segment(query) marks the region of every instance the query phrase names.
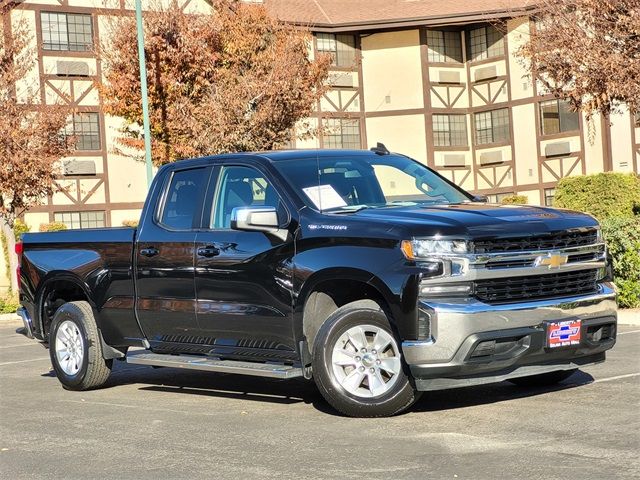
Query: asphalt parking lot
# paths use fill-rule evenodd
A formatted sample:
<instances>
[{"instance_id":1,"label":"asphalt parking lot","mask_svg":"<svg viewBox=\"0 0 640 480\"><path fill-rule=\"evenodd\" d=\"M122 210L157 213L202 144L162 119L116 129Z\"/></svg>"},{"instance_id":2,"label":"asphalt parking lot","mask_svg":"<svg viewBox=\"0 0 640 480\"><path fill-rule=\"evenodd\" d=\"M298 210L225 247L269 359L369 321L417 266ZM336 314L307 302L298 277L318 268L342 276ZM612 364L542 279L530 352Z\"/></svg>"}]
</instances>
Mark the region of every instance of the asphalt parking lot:
<instances>
[{"instance_id":1,"label":"asphalt parking lot","mask_svg":"<svg viewBox=\"0 0 640 480\"><path fill-rule=\"evenodd\" d=\"M0 478L7 479L173 478L242 479L352 479L443 479L546 478L579 479L640 478L640 420L640 327L620 326L619 338L606 363L582 370L555 388L522 389L507 383L426 394L408 414L388 419L351 419L336 415L309 382L283 381L116 364L108 388L90 392L65 392L51 372L47 350L14 332L19 323L0 321Z\"/></svg>"}]
</instances>

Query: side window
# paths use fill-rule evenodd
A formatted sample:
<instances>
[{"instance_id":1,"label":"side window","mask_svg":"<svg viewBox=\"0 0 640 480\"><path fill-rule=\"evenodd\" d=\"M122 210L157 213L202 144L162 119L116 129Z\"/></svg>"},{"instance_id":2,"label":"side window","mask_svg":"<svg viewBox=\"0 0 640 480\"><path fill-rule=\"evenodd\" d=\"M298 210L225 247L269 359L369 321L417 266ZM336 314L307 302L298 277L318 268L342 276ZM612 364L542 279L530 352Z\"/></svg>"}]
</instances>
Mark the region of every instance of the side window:
<instances>
[{"instance_id":1,"label":"side window","mask_svg":"<svg viewBox=\"0 0 640 480\"><path fill-rule=\"evenodd\" d=\"M177 171L173 173L172 177L167 190L163 209L160 218L160 222L166 227L177 230L188 230L193 227L194 219L196 214L200 209L199 201L201 192L204 188L208 179L206 172L206 168L195 168L187 170Z\"/></svg>"},{"instance_id":2,"label":"side window","mask_svg":"<svg viewBox=\"0 0 640 480\"><path fill-rule=\"evenodd\" d=\"M280 222L284 221L287 215L286 210L276 190L268 181L261 172L253 168L240 166L222 167L215 196L212 214L211 228L218 229L229 229L231 224L231 215L234 208L254 206L270 206L276 208Z\"/></svg>"}]
</instances>

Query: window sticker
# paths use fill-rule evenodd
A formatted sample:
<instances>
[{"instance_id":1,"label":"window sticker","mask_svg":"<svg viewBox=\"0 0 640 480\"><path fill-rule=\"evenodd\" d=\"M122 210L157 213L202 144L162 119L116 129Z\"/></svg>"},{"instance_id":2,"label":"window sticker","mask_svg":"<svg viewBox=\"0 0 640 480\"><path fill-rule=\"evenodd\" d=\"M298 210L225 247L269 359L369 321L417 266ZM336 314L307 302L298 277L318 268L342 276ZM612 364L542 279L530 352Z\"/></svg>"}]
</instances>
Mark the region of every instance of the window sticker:
<instances>
[{"instance_id":1,"label":"window sticker","mask_svg":"<svg viewBox=\"0 0 640 480\"><path fill-rule=\"evenodd\" d=\"M314 186L303 188L304 192L313 203L319 210L324 210L334 208L347 206L347 204L344 200L335 190L331 185L326 184L324 185Z\"/></svg>"}]
</instances>

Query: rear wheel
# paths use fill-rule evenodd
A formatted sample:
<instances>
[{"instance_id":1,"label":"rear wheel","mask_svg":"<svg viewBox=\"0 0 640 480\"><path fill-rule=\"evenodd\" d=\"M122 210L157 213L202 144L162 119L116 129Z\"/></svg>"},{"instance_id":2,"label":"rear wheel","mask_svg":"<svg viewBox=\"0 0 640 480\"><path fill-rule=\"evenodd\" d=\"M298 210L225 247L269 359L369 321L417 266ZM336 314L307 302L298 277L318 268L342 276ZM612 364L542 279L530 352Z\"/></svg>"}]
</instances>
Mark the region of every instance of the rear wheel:
<instances>
[{"instance_id":1,"label":"rear wheel","mask_svg":"<svg viewBox=\"0 0 640 480\"><path fill-rule=\"evenodd\" d=\"M112 364L112 360L105 360L102 355L102 347L96 323L90 305L83 301L65 303L56 311L49 333L49 348L52 364L58 378L65 388L71 390L86 390L100 387L106 382L110 374Z\"/></svg>"},{"instance_id":2,"label":"rear wheel","mask_svg":"<svg viewBox=\"0 0 640 480\"><path fill-rule=\"evenodd\" d=\"M391 329L387 318L381 310L359 307L356 303L343 306L331 315L320 329L314 343L313 366L314 379L321 393L328 402L341 413L356 417L379 417L395 415L405 410L419 398L420 393L415 391L410 382L405 370L399 345Z\"/></svg>"},{"instance_id":3,"label":"rear wheel","mask_svg":"<svg viewBox=\"0 0 640 480\"><path fill-rule=\"evenodd\" d=\"M542 374L510 379L509 382L522 387L531 387L548 386L556 384L568 378L575 373L577 369L557 371Z\"/></svg>"}]
</instances>

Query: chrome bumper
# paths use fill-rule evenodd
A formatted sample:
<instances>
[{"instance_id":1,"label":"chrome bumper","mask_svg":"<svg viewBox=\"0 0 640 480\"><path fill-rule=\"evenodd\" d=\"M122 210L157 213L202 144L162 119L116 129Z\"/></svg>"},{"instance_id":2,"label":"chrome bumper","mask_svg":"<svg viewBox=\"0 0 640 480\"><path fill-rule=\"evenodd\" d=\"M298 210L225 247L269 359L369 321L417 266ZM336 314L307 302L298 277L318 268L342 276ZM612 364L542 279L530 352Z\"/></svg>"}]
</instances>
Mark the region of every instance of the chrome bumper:
<instances>
[{"instance_id":1,"label":"chrome bumper","mask_svg":"<svg viewBox=\"0 0 640 480\"><path fill-rule=\"evenodd\" d=\"M443 373L468 372L467 368L457 368L466 366L471 349L476 346L475 338L486 338L485 332L491 332L497 336L510 335L510 332L523 331L540 332L544 330L544 322L577 319L583 320L584 324L597 323L599 319L608 318L608 322L616 322L617 312L614 287L610 284L604 283L599 286L599 293L591 295L504 305L488 305L472 298L462 299L457 303L443 303L420 301L418 307L429 315L431 324L431 338L424 341L403 341L402 346L404 358L408 365L421 372L430 371ZM518 364L518 359L508 362L494 362L483 371L494 370ZM573 352L573 356L587 355L611 348L612 342L605 348L592 348L579 352Z\"/></svg>"},{"instance_id":2,"label":"chrome bumper","mask_svg":"<svg viewBox=\"0 0 640 480\"><path fill-rule=\"evenodd\" d=\"M26 309L21 307L16 311L17 315L21 317L24 325L24 330L22 333L29 338L32 339L34 338L33 329L33 324L31 319Z\"/></svg>"}]
</instances>

